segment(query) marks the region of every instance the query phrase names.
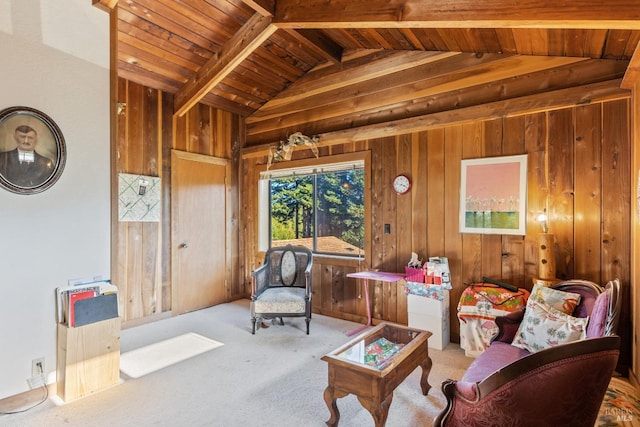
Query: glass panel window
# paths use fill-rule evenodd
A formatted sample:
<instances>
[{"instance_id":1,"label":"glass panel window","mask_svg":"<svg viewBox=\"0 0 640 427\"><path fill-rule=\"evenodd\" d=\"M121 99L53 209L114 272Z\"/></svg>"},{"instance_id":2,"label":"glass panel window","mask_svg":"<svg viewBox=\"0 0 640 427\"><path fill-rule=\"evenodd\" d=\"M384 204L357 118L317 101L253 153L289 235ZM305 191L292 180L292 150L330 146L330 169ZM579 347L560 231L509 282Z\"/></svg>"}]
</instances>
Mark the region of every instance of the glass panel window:
<instances>
[{"instance_id":1,"label":"glass panel window","mask_svg":"<svg viewBox=\"0 0 640 427\"><path fill-rule=\"evenodd\" d=\"M352 164L346 169L331 168L327 171L320 168L312 170L293 170L269 178L269 216L271 246L282 246L288 243L305 246L318 253L346 256L364 256L365 227L364 169L361 161L358 165Z\"/></svg>"},{"instance_id":2,"label":"glass panel window","mask_svg":"<svg viewBox=\"0 0 640 427\"><path fill-rule=\"evenodd\" d=\"M317 246L314 251L328 253L337 253L343 255L362 255L364 243L364 169L355 169L353 170L316 175L317 190L316 210L317 220Z\"/></svg>"},{"instance_id":3,"label":"glass panel window","mask_svg":"<svg viewBox=\"0 0 640 427\"><path fill-rule=\"evenodd\" d=\"M272 179L270 184L271 204L271 238L273 247L278 242L297 240L299 244L314 249L310 243L313 236L314 224L313 216L314 212L313 195L314 191L313 176L309 175Z\"/></svg>"}]
</instances>

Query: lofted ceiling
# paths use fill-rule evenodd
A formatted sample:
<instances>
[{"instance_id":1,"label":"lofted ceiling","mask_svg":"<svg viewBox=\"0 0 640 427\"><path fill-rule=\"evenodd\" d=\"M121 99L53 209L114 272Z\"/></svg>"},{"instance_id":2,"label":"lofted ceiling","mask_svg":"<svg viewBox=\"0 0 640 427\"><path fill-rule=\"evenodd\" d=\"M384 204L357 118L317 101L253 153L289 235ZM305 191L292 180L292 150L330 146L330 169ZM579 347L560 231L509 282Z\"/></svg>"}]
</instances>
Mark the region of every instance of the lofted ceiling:
<instances>
[{"instance_id":1,"label":"lofted ceiling","mask_svg":"<svg viewBox=\"0 0 640 427\"><path fill-rule=\"evenodd\" d=\"M236 113L246 118L249 142L271 142L309 121L310 111L323 103L325 109L312 112L329 124L324 127L311 124L304 128L310 133L330 131L449 109L467 103L492 101L477 94L481 90L495 90L496 99L506 99L505 88L517 94L518 88L505 82L526 78L542 91L560 88L566 82L587 76L584 85L623 77L630 63L640 62L633 56L640 41L640 7L635 0L611 0L607 2L544 0L495 0L489 3L470 0L92 0L99 6L117 12L117 62L119 77L174 94L175 113L181 115L198 102ZM421 107L406 95L407 90L417 92ZM404 84L404 96L389 89ZM576 77L575 63L584 68ZM369 98L354 102L365 92ZM491 81L504 82L491 88ZM470 82L470 76L484 76ZM329 105L327 99L335 100L335 105Z\"/></svg>"}]
</instances>

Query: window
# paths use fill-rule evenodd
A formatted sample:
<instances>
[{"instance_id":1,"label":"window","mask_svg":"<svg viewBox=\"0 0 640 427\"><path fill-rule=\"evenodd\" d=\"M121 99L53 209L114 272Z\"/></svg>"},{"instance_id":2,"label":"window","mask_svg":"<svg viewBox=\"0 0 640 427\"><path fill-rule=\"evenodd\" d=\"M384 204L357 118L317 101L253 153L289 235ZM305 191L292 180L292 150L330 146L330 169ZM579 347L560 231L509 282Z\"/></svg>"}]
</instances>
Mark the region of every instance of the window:
<instances>
[{"instance_id":1,"label":"window","mask_svg":"<svg viewBox=\"0 0 640 427\"><path fill-rule=\"evenodd\" d=\"M364 160L352 160L347 162L325 163L319 165L294 167L269 171L261 173L259 202L260 208L260 248L263 250L270 246L282 246L289 243L308 247L315 253L359 257L364 256L365 228L365 173Z\"/></svg>"}]
</instances>

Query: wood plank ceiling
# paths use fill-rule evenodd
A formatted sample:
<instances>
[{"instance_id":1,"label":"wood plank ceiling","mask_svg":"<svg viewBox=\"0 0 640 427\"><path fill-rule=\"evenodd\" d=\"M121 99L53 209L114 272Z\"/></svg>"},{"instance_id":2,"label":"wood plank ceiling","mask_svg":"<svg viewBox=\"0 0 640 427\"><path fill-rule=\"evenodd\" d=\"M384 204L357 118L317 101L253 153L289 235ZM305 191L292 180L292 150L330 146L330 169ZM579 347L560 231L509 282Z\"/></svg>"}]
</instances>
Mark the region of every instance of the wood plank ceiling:
<instances>
[{"instance_id":1,"label":"wood plank ceiling","mask_svg":"<svg viewBox=\"0 0 640 427\"><path fill-rule=\"evenodd\" d=\"M105 9L117 8L118 76L175 95L175 113L181 116L197 101L245 116L249 145L276 141L297 130L313 134L402 119L531 94L608 81L617 81L618 86L640 41L640 7L636 0L611 0L607 2L540 0L495 0L489 3L466 0L92 0Z\"/></svg>"}]
</instances>

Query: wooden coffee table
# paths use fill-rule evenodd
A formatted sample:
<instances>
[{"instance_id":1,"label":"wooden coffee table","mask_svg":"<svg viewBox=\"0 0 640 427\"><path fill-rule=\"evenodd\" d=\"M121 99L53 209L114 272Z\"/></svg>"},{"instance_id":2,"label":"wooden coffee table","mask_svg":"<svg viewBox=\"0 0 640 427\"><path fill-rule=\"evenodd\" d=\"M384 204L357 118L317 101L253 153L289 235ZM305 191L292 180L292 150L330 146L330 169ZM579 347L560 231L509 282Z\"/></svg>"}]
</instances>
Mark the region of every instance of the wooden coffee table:
<instances>
[{"instance_id":1,"label":"wooden coffee table","mask_svg":"<svg viewBox=\"0 0 640 427\"><path fill-rule=\"evenodd\" d=\"M355 394L363 407L369 411L374 419L376 427L384 427L395 388L418 366L422 366L422 374L420 384L423 395L427 395L430 388L428 380L432 362L428 354L428 342L431 332L388 323L382 323L358 336L351 341L321 358L328 363L328 385L324 393L324 399L329 409L331 416L327 422L327 426L337 426L340 416L336 400L351 394ZM373 365L371 361L365 361L366 348L383 338L389 342L401 345L399 350L379 364Z\"/></svg>"}]
</instances>

